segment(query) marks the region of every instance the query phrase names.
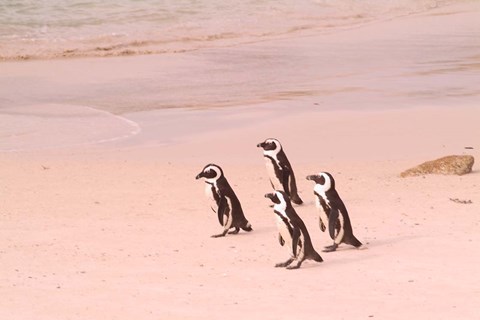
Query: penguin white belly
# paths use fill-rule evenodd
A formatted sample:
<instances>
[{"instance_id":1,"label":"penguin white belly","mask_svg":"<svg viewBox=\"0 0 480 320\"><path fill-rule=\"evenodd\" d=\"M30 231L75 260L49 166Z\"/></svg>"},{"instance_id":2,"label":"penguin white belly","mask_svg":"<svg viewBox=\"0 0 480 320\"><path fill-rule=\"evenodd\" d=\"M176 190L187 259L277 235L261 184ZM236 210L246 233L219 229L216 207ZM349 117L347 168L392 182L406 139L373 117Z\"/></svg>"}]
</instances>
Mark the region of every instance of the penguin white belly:
<instances>
[{"instance_id":1,"label":"penguin white belly","mask_svg":"<svg viewBox=\"0 0 480 320\"><path fill-rule=\"evenodd\" d=\"M291 255L293 256L292 253L292 238L288 229L288 228L283 221L278 215L276 218L276 222L278 230L280 235L283 239Z\"/></svg>"},{"instance_id":2,"label":"penguin white belly","mask_svg":"<svg viewBox=\"0 0 480 320\"><path fill-rule=\"evenodd\" d=\"M212 209L216 212L218 208L217 209L217 204L214 197L213 192L213 187L211 184L205 183L205 194L207 198Z\"/></svg>"},{"instance_id":3,"label":"penguin white belly","mask_svg":"<svg viewBox=\"0 0 480 320\"><path fill-rule=\"evenodd\" d=\"M334 241L334 243L339 244L342 242L344 235L344 218L342 214L340 212L339 217L340 229L336 235Z\"/></svg>"},{"instance_id":4,"label":"penguin white belly","mask_svg":"<svg viewBox=\"0 0 480 320\"><path fill-rule=\"evenodd\" d=\"M317 193L315 199L315 203L319 213L319 217L322 221L328 230L328 228L329 220L327 214L322 206L320 201L320 197L324 200L328 207L329 205L330 207L330 203L323 190L317 185L315 185L314 190Z\"/></svg>"},{"instance_id":5,"label":"penguin white belly","mask_svg":"<svg viewBox=\"0 0 480 320\"><path fill-rule=\"evenodd\" d=\"M227 197L227 203L229 212L228 215L224 215L223 222L224 220L224 225L225 229L230 229L232 225L233 220L232 213L233 207L231 201L231 199Z\"/></svg>"},{"instance_id":6,"label":"penguin white belly","mask_svg":"<svg viewBox=\"0 0 480 320\"><path fill-rule=\"evenodd\" d=\"M297 250L296 259L299 260L303 260L303 259L305 255L304 246L305 246L305 242L303 233L302 232L299 238L299 239L301 242L301 246L297 246Z\"/></svg>"},{"instance_id":7,"label":"penguin white belly","mask_svg":"<svg viewBox=\"0 0 480 320\"><path fill-rule=\"evenodd\" d=\"M329 222L328 217L325 211L320 202L320 200L317 195L315 203L319 213L319 217L322 221L326 228L328 228L328 224Z\"/></svg>"},{"instance_id":8,"label":"penguin white belly","mask_svg":"<svg viewBox=\"0 0 480 320\"><path fill-rule=\"evenodd\" d=\"M284 191L283 188L283 187L279 180L276 176L275 173L274 164L273 164L271 159L267 157L264 157L265 163L267 170L268 175L271 182L275 190L280 190Z\"/></svg>"}]
</instances>

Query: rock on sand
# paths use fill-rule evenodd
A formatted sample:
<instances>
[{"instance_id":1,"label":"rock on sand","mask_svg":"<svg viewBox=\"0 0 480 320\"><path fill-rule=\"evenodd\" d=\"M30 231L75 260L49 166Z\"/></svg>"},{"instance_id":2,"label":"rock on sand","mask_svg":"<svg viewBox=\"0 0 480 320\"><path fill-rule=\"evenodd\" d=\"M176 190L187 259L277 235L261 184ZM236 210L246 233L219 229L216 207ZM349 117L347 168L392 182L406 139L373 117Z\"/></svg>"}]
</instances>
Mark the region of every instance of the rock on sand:
<instances>
[{"instance_id":1,"label":"rock on sand","mask_svg":"<svg viewBox=\"0 0 480 320\"><path fill-rule=\"evenodd\" d=\"M450 155L434 160L425 162L415 167L409 169L401 173L400 176L403 177L416 176L428 174L460 175L466 174L471 172L474 162L474 157L470 155Z\"/></svg>"}]
</instances>

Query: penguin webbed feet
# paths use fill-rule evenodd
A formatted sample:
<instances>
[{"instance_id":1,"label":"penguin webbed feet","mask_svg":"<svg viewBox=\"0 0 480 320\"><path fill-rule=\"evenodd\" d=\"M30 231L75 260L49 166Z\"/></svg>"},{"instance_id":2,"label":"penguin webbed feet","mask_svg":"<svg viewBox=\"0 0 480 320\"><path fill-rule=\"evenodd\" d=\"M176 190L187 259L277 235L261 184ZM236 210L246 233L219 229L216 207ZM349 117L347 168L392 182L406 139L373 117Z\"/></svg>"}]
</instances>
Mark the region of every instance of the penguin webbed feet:
<instances>
[{"instance_id":1,"label":"penguin webbed feet","mask_svg":"<svg viewBox=\"0 0 480 320\"><path fill-rule=\"evenodd\" d=\"M276 264L275 267L288 267L294 260L294 258L292 257L287 260L287 261L279 263Z\"/></svg>"},{"instance_id":2,"label":"penguin webbed feet","mask_svg":"<svg viewBox=\"0 0 480 320\"><path fill-rule=\"evenodd\" d=\"M235 229L231 231L228 231L229 229L223 231L222 233L213 235L210 237L214 238L217 238L226 236L228 234L232 234L234 235L239 233L240 229L240 227L231 227ZM249 224L246 226L241 228L244 230L248 232L253 231L253 228Z\"/></svg>"},{"instance_id":3,"label":"penguin webbed feet","mask_svg":"<svg viewBox=\"0 0 480 320\"><path fill-rule=\"evenodd\" d=\"M242 227L242 231L243 230L247 232L249 232L253 231L253 230L252 226L248 223L246 226Z\"/></svg>"},{"instance_id":4,"label":"penguin webbed feet","mask_svg":"<svg viewBox=\"0 0 480 320\"><path fill-rule=\"evenodd\" d=\"M238 234L240 229L241 228L235 227L235 229L231 231L228 232L228 234Z\"/></svg>"},{"instance_id":5,"label":"penguin webbed feet","mask_svg":"<svg viewBox=\"0 0 480 320\"><path fill-rule=\"evenodd\" d=\"M213 235L210 237L215 238L223 237L227 234L228 230L223 230L225 231L219 234Z\"/></svg>"},{"instance_id":6,"label":"penguin webbed feet","mask_svg":"<svg viewBox=\"0 0 480 320\"><path fill-rule=\"evenodd\" d=\"M301 265L301 263L298 263L294 265L290 265L285 268L289 270L299 269Z\"/></svg>"},{"instance_id":7,"label":"penguin webbed feet","mask_svg":"<svg viewBox=\"0 0 480 320\"><path fill-rule=\"evenodd\" d=\"M320 218L319 225L320 229L323 233L324 231L325 233L326 227L322 220Z\"/></svg>"},{"instance_id":8,"label":"penguin webbed feet","mask_svg":"<svg viewBox=\"0 0 480 320\"><path fill-rule=\"evenodd\" d=\"M321 251L326 252L331 252L336 251L336 250L338 246L339 245L334 243L333 245L324 247L324 250Z\"/></svg>"}]
</instances>

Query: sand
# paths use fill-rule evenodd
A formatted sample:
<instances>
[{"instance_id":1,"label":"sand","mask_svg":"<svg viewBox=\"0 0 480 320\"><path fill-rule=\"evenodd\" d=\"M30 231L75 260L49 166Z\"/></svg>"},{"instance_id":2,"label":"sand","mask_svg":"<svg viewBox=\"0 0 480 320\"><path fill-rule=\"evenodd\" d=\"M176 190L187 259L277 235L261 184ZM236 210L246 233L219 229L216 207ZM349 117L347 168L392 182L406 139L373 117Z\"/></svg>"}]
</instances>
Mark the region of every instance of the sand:
<instances>
[{"instance_id":1,"label":"sand","mask_svg":"<svg viewBox=\"0 0 480 320\"><path fill-rule=\"evenodd\" d=\"M48 102L53 86L36 103L55 113L34 114L27 103L20 109L3 105L0 168L0 297L0 319L340 319L477 319L480 300L480 252L479 248L480 176L476 163L472 173L462 176L432 175L400 179L401 171L425 161L451 154L471 154L480 162L480 110L476 94L449 97L447 106L440 95L427 100L407 95L387 108L352 108L353 101L370 100L364 90L341 102L342 108L316 106L336 99L328 95L292 96L287 99L259 99L254 103L219 109L129 110L110 110L111 102L86 110L55 111L61 101ZM263 195L270 190L261 152L255 145L270 136L280 139L293 166L304 205L294 207L305 222L317 251L332 243L327 234L319 231L312 184L305 176L322 170L331 172L337 181L337 189L348 207L355 235L365 244L362 251L343 245L334 253L322 253L324 263L305 262L300 270L274 268L275 263L288 259L288 252L278 244L273 212ZM220 164L238 196L255 231L214 239L209 236L222 231L204 196L204 183L193 178L209 162ZM43 77L23 64L8 63L2 78L21 79L20 74ZM88 88L87 78L78 77L74 84L62 73L57 80L73 91L83 81ZM75 67L100 61L84 59L57 62ZM33 65L46 69L56 61L35 61ZM456 79L460 74L442 73L436 80ZM437 15L448 22L460 20L458 15ZM71 119L77 131L57 119ZM467 83L471 68L458 80ZM16 101L12 93L3 103ZM113 77L104 69L101 77ZM455 202L450 199L468 200L472 203ZM96 125L83 129L91 120Z\"/></svg>"}]
</instances>

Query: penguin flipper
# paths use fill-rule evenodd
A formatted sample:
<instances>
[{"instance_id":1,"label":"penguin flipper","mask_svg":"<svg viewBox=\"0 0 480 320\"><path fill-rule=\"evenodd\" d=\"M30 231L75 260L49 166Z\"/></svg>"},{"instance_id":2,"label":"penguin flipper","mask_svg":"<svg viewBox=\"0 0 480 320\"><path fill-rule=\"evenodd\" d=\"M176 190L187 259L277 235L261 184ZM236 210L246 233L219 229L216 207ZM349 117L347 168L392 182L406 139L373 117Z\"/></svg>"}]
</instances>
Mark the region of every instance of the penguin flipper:
<instances>
[{"instance_id":1,"label":"penguin flipper","mask_svg":"<svg viewBox=\"0 0 480 320\"><path fill-rule=\"evenodd\" d=\"M361 247L362 245L362 244L353 234L345 240L345 243L349 244L357 248Z\"/></svg>"},{"instance_id":2,"label":"penguin flipper","mask_svg":"<svg viewBox=\"0 0 480 320\"><path fill-rule=\"evenodd\" d=\"M279 232L278 239L281 246L284 246L285 242L285 241L281 235Z\"/></svg>"},{"instance_id":3,"label":"penguin flipper","mask_svg":"<svg viewBox=\"0 0 480 320\"><path fill-rule=\"evenodd\" d=\"M294 257L297 257L297 248L301 232L300 233L300 229L295 227L293 230L292 235L292 252Z\"/></svg>"},{"instance_id":4,"label":"penguin flipper","mask_svg":"<svg viewBox=\"0 0 480 320\"><path fill-rule=\"evenodd\" d=\"M322 232L325 232L326 228L326 227L322 219L320 217L319 219L319 225Z\"/></svg>"},{"instance_id":5,"label":"penguin flipper","mask_svg":"<svg viewBox=\"0 0 480 320\"><path fill-rule=\"evenodd\" d=\"M281 173L282 177L282 186L284 190L285 193L289 196L290 196L289 179L290 174L288 168L286 167L282 167Z\"/></svg>"},{"instance_id":6,"label":"penguin flipper","mask_svg":"<svg viewBox=\"0 0 480 320\"><path fill-rule=\"evenodd\" d=\"M295 177L293 172L294 171L289 168L288 171L288 181L289 185L288 188L290 197L292 202L298 205L299 205L303 204L303 200L299 197L297 188L296 183Z\"/></svg>"},{"instance_id":7,"label":"penguin flipper","mask_svg":"<svg viewBox=\"0 0 480 320\"><path fill-rule=\"evenodd\" d=\"M224 226L224 221L223 221L225 213L226 214L228 214L228 205L226 199L223 197L222 197L219 202L219 206L217 211L218 219L220 225Z\"/></svg>"},{"instance_id":8,"label":"penguin flipper","mask_svg":"<svg viewBox=\"0 0 480 320\"><path fill-rule=\"evenodd\" d=\"M335 237L335 231L337 223L339 217L339 213L338 209L334 209L332 208L330 212L329 219L329 233L331 238L334 239Z\"/></svg>"}]
</instances>

